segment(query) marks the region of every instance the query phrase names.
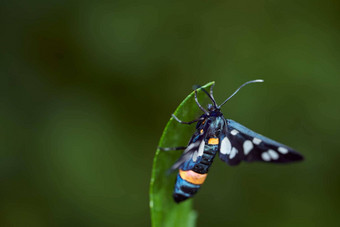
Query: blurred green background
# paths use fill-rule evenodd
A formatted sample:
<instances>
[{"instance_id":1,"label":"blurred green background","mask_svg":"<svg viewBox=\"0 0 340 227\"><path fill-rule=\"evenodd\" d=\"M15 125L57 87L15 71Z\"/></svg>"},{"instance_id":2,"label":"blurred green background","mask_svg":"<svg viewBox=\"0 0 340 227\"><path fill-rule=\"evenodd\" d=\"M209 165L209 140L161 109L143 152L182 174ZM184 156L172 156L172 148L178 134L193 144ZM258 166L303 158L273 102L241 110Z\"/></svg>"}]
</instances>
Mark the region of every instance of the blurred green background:
<instances>
[{"instance_id":1,"label":"blurred green background","mask_svg":"<svg viewBox=\"0 0 340 227\"><path fill-rule=\"evenodd\" d=\"M197 226L334 226L339 223L340 204L340 138L340 96L339 1L277 1L273 0L247 1L20 1L14 0L0 2L1 39L0 116L1 127L0 146L0 226L150 226L150 214L148 204L148 194L153 156L164 126L177 105L191 92L192 85L216 80L215 96L219 104L245 81L260 78L266 83L253 85L244 89L222 108L225 116L241 123L254 130L295 148L307 158L303 163L282 166L244 163L234 169L216 159L207 181L195 198L195 208L199 214Z\"/></svg>"}]
</instances>

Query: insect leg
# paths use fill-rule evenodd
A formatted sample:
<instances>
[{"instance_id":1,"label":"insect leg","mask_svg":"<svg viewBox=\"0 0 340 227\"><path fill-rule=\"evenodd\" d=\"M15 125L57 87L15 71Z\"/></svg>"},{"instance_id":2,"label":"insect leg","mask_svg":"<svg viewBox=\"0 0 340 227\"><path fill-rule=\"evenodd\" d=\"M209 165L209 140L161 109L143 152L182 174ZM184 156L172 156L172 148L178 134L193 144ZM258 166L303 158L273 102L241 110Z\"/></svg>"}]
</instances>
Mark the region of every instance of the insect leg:
<instances>
[{"instance_id":1,"label":"insect leg","mask_svg":"<svg viewBox=\"0 0 340 227\"><path fill-rule=\"evenodd\" d=\"M196 122L200 120L205 120L202 118L196 119L192 121L186 122L184 122L179 119L173 114L172 113L172 117L177 121L182 124L191 124Z\"/></svg>"},{"instance_id":2,"label":"insect leg","mask_svg":"<svg viewBox=\"0 0 340 227\"><path fill-rule=\"evenodd\" d=\"M165 151L169 151L180 150L184 150L188 147L184 146L180 146L178 147L158 147L160 150Z\"/></svg>"},{"instance_id":3,"label":"insect leg","mask_svg":"<svg viewBox=\"0 0 340 227\"><path fill-rule=\"evenodd\" d=\"M202 107L198 101L197 96L197 90L195 90L195 101L200 109L204 112L205 112L205 114L209 115L209 112Z\"/></svg>"}]
</instances>

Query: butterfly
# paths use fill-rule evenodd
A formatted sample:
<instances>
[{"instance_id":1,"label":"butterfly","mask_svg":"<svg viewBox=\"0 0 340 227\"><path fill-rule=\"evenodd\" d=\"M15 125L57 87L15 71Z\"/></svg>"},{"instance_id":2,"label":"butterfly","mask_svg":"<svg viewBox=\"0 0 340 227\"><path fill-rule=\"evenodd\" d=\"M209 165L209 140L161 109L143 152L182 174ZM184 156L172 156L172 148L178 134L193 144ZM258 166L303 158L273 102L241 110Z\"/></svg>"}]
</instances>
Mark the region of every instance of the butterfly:
<instances>
[{"instance_id":1,"label":"butterfly","mask_svg":"<svg viewBox=\"0 0 340 227\"><path fill-rule=\"evenodd\" d=\"M206 179L209 169L217 153L219 154L219 158L226 163L232 166L238 165L242 161L250 162L257 161L272 163L285 163L303 160L303 156L291 148L259 134L230 119L225 119L221 111L221 107L243 87L248 84L252 83L263 82L263 80L252 80L243 84L229 97L220 105L217 105L213 95L213 89L214 85L212 85L209 94L204 88L200 88L205 92L212 102L212 104L208 104L207 110L201 106L197 98L197 89L195 89L195 100L197 105L204 113L199 118L189 122L184 122L179 119L173 114L172 117L181 124L189 124L196 123L196 130L190 140L187 147L160 148L163 150L184 150L183 154L171 167L170 171L179 170L176 180L173 196L174 200L178 203L194 196Z\"/></svg>"}]
</instances>

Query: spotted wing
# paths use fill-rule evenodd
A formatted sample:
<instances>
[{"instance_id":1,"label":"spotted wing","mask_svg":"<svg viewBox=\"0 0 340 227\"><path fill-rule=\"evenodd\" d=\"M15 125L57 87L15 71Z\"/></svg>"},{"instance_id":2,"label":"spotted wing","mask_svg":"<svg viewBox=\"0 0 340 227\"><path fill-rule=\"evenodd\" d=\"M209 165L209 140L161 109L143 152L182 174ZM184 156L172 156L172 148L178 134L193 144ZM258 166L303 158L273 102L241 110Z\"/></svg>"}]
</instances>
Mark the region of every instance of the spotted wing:
<instances>
[{"instance_id":1,"label":"spotted wing","mask_svg":"<svg viewBox=\"0 0 340 227\"><path fill-rule=\"evenodd\" d=\"M189 161L192 160L196 162L200 160L203 154L204 144L204 139L206 138L207 134L207 129L209 128L210 122L206 122L203 129L202 130L203 134L199 131L195 131L197 132L191 137L189 144L185 150L184 151L182 155L173 165L170 169L169 171L171 172L177 169L182 166L183 168L184 164L186 168L190 168L189 166L193 163Z\"/></svg>"},{"instance_id":2,"label":"spotted wing","mask_svg":"<svg viewBox=\"0 0 340 227\"><path fill-rule=\"evenodd\" d=\"M250 130L242 125L232 120L227 119L227 124L224 128L221 138L221 144L220 149L219 156L222 160L230 165L235 165L239 164L243 160L249 162L256 161L260 161L276 163L283 163L303 160L303 156L298 153L291 148L287 146L270 139Z\"/></svg>"}]
</instances>

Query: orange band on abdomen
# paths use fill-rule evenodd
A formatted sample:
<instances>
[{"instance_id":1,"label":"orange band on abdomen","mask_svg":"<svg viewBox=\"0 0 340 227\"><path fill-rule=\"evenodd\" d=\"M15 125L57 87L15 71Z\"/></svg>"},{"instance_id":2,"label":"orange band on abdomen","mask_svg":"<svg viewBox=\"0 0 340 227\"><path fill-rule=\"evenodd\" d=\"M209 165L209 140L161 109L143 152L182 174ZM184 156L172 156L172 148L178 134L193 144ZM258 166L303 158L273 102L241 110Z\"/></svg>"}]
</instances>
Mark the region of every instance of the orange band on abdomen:
<instances>
[{"instance_id":1,"label":"orange band on abdomen","mask_svg":"<svg viewBox=\"0 0 340 227\"><path fill-rule=\"evenodd\" d=\"M211 138L208 140L208 144L213 145L217 145L219 143L219 139L217 138Z\"/></svg>"},{"instance_id":2,"label":"orange band on abdomen","mask_svg":"<svg viewBox=\"0 0 340 227\"><path fill-rule=\"evenodd\" d=\"M195 172L191 170L186 171L179 169L179 173L182 179L183 179L189 182L190 183L198 185L203 184L207 176L207 172L206 174L200 174Z\"/></svg>"}]
</instances>

